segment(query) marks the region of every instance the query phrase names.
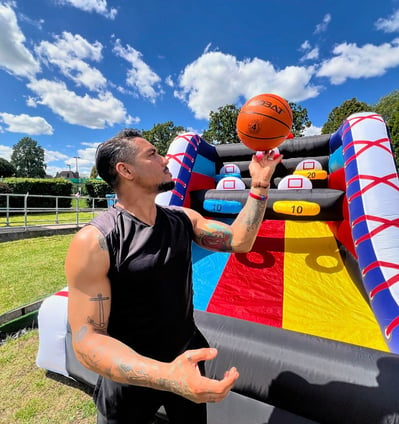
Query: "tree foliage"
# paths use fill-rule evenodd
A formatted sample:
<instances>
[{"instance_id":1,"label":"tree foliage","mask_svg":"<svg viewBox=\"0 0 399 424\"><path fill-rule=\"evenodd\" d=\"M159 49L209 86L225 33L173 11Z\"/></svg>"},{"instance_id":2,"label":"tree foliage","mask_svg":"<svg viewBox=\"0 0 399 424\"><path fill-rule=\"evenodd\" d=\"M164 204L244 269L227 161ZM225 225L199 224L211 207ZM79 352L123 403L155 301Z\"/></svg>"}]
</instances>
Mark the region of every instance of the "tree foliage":
<instances>
[{"instance_id":1,"label":"tree foliage","mask_svg":"<svg viewBox=\"0 0 399 424\"><path fill-rule=\"evenodd\" d=\"M39 178L43 178L47 175L45 171L46 165L44 162L44 150L36 141L29 137L23 137L17 144L13 146L13 152L11 156L11 164L16 168L16 177Z\"/></svg>"},{"instance_id":2,"label":"tree foliage","mask_svg":"<svg viewBox=\"0 0 399 424\"><path fill-rule=\"evenodd\" d=\"M9 162L5 159L4 158L0 158L0 178L2 178L11 177L15 175L16 171L15 167Z\"/></svg>"},{"instance_id":3,"label":"tree foliage","mask_svg":"<svg viewBox=\"0 0 399 424\"><path fill-rule=\"evenodd\" d=\"M309 119L307 109L302 107L302 106L292 102L289 102L289 105L292 111L293 115L293 123L291 133L296 137L302 136L305 129L311 126L312 123Z\"/></svg>"},{"instance_id":4,"label":"tree foliage","mask_svg":"<svg viewBox=\"0 0 399 424\"><path fill-rule=\"evenodd\" d=\"M222 144L239 143L240 141L236 132L236 123L238 115L241 110L234 105L230 104L219 108L216 112L210 111L208 129L203 132L202 137L207 141L214 144ZM310 126L311 122L308 117L307 109L294 103L290 102L289 104L293 113L293 118L292 133L296 136L302 136L304 129Z\"/></svg>"},{"instance_id":5,"label":"tree foliage","mask_svg":"<svg viewBox=\"0 0 399 424\"><path fill-rule=\"evenodd\" d=\"M161 124L157 124L150 130L142 130L143 137L155 146L161 155L165 155L167 152L170 144L176 136L180 133L187 132L185 128L181 126L175 126L173 121L168 121Z\"/></svg>"},{"instance_id":6,"label":"tree foliage","mask_svg":"<svg viewBox=\"0 0 399 424\"><path fill-rule=\"evenodd\" d=\"M202 137L208 142L212 144L224 144L239 143L240 141L236 132L236 123L238 114L240 110L234 104L230 104L220 107L219 107L217 111L210 111L209 118L208 129L203 132Z\"/></svg>"},{"instance_id":7,"label":"tree foliage","mask_svg":"<svg viewBox=\"0 0 399 424\"><path fill-rule=\"evenodd\" d=\"M327 121L323 126L321 132L323 134L330 134L336 131L342 124L347 117L354 113L369 111L373 111L374 109L372 106L358 100L356 98L352 98L343 102L340 106L334 108L330 113L328 117Z\"/></svg>"},{"instance_id":8,"label":"tree foliage","mask_svg":"<svg viewBox=\"0 0 399 424\"><path fill-rule=\"evenodd\" d=\"M91 170L90 177L88 178L92 179L96 179L98 176L98 174L97 169L95 165L93 165Z\"/></svg>"},{"instance_id":9,"label":"tree foliage","mask_svg":"<svg viewBox=\"0 0 399 424\"><path fill-rule=\"evenodd\" d=\"M381 98L376 106L376 112L380 114L384 119L390 132L390 138L395 151L396 157L399 163L399 89Z\"/></svg>"}]
</instances>

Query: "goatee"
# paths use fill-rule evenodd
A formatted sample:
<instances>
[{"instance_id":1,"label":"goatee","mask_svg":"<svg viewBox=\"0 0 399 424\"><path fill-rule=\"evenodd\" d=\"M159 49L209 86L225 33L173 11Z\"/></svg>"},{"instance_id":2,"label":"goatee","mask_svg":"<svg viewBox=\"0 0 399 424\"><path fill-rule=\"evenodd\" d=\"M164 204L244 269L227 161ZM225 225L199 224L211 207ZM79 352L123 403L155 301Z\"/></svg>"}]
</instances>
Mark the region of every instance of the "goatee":
<instances>
[{"instance_id":1,"label":"goatee","mask_svg":"<svg viewBox=\"0 0 399 424\"><path fill-rule=\"evenodd\" d=\"M168 181L170 182L166 182L159 184L158 188L158 192L160 193L169 191L175 188L175 182L173 181Z\"/></svg>"}]
</instances>

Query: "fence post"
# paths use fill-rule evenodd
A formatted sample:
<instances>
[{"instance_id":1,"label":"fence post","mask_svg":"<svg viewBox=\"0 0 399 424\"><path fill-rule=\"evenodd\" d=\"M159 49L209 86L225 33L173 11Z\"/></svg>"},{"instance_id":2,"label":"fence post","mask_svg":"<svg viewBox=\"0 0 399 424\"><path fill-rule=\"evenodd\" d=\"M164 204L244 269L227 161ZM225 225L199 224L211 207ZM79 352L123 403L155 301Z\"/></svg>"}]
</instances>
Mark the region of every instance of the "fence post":
<instances>
[{"instance_id":1,"label":"fence post","mask_svg":"<svg viewBox=\"0 0 399 424\"><path fill-rule=\"evenodd\" d=\"M76 214L76 226L79 227L79 204L80 194L79 196L75 195L76 200L75 204Z\"/></svg>"},{"instance_id":2,"label":"fence post","mask_svg":"<svg viewBox=\"0 0 399 424\"><path fill-rule=\"evenodd\" d=\"M58 209L58 198L60 197L56 196L56 220L55 220L57 225L58 223L59 225L58 212L59 212Z\"/></svg>"},{"instance_id":3,"label":"fence post","mask_svg":"<svg viewBox=\"0 0 399 424\"><path fill-rule=\"evenodd\" d=\"M9 211L10 207L10 203L9 199L10 195L8 194L6 194L6 226L10 226L10 213Z\"/></svg>"},{"instance_id":4,"label":"fence post","mask_svg":"<svg viewBox=\"0 0 399 424\"><path fill-rule=\"evenodd\" d=\"M28 213L27 206L29 193L28 191L24 197L24 224L25 230L27 227Z\"/></svg>"}]
</instances>

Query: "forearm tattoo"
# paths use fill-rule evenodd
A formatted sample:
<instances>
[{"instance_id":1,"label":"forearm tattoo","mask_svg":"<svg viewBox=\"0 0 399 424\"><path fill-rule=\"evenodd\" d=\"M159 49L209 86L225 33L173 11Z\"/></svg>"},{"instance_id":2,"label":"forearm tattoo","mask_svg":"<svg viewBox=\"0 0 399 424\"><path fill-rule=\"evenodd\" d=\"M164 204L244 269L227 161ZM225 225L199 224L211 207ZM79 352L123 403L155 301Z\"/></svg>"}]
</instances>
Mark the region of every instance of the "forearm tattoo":
<instances>
[{"instance_id":1,"label":"forearm tattoo","mask_svg":"<svg viewBox=\"0 0 399 424\"><path fill-rule=\"evenodd\" d=\"M253 199L249 198L245 208L241 212L237 218L239 223L245 226L247 232L251 232L257 229L262 221L265 213L266 203L265 201L260 201Z\"/></svg>"}]
</instances>

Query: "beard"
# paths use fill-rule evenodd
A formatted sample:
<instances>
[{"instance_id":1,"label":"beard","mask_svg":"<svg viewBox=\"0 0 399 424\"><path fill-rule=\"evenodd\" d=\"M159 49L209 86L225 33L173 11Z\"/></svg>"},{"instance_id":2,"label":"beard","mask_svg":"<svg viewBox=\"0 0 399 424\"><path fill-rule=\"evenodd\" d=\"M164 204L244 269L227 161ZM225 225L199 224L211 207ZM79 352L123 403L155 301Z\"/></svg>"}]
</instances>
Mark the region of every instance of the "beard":
<instances>
[{"instance_id":1,"label":"beard","mask_svg":"<svg viewBox=\"0 0 399 424\"><path fill-rule=\"evenodd\" d=\"M174 181L170 181L168 182L164 182L159 184L158 187L158 192L160 193L169 191L175 188L175 183Z\"/></svg>"}]
</instances>

